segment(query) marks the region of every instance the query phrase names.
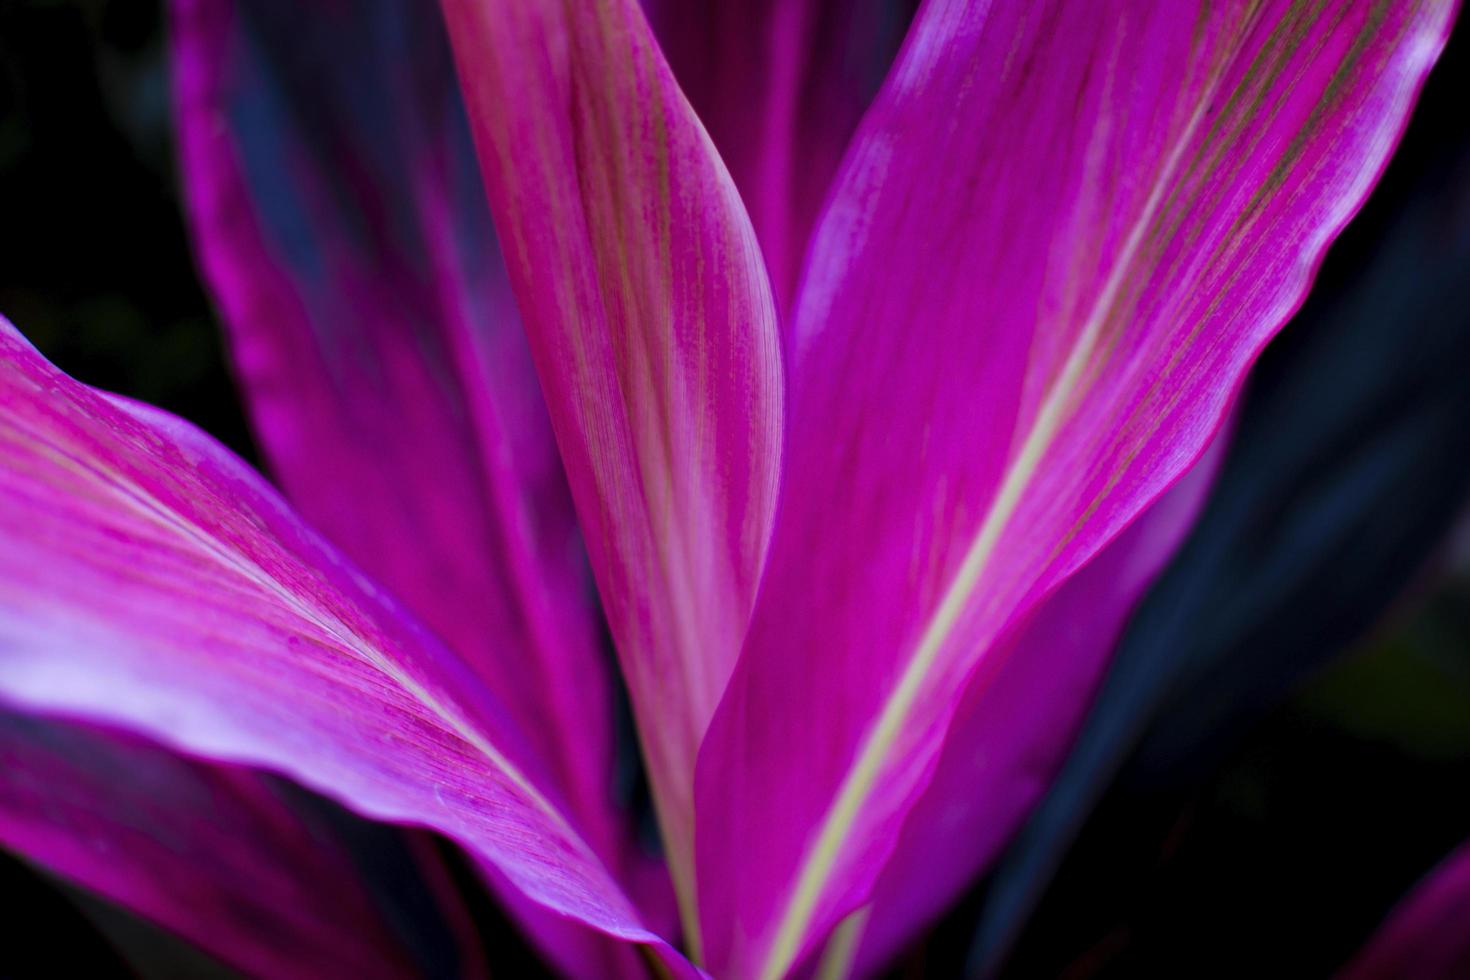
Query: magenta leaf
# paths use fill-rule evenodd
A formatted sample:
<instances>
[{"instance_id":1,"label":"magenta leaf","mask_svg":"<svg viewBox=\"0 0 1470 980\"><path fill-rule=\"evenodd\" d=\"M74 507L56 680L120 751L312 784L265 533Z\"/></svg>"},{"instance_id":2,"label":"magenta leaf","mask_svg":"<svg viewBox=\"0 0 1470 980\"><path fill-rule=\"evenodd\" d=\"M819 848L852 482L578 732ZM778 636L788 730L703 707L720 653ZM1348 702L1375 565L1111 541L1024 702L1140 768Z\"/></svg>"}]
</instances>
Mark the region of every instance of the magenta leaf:
<instances>
[{"instance_id":1,"label":"magenta leaf","mask_svg":"<svg viewBox=\"0 0 1470 980\"><path fill-rule=\"evenodd\" d=\"M528 0L444 1L491 201L598 583L631 697L676 884L685 899L692 898L692 785L696 752L740 648L765 551L777 484L782 397L778 325L760 253L735 188L671 76L634 0L602 0L580 5L545 4ZM686 902L686 939L699 947Z\"/></svg>"},{"instance_id":2,"label":"magenta leaf","mask_svg":"<svg viewBox=\"0 0 1470 980\"><path fill-rule=\"evenodd\" d=\"M971 685L959 706L930 784L906 819L893 854L876 884L868 909L853 928L859 973L871 973L903 949L921 928L942 914L1001 851L1062 766L1129 614L1193 525L1215 477L1229 434L1222 431L1204 458L1182 479L1035 610L1029 622L1014 633L1003 664L989 685Z\"/></svg>"},{"instance_id":3,"label":"magenta leaf","mask_svg":"<svg viewBox=\"0 0 1470 980\"><path fill-rule=\"evenodd\" d=\"M125 733L0 713L0 843L48 870L83 885L173 931L235 967L257 975L305 978L343 970L362 977L411 976L413 964L367 893L348 856L309 828L259 775L243 769L193 762Z\"/></svg>"},{"instance_id":4,"label":"magenta leaf","mask_svg":"<svg viewBox=\"0 0 1470 980\"><path fill-rule=\"evenodd\" d=\"M1453 980L1470 972L1470 932L1465 928L1470 919L1470 845L1462 845L1421 881L1393 910L1371 940L1339 976L1339 980Z\"/></svg>"},{"instance_id":5,"label":"magenta leaf","mask_svg":"<svg viewBox=\"0 0 1470 980\"><path fill-rule=\"evenodd\" d=\"M614 937L654 945L677 967L679 961L647 927L590 844L578 833L542 761L477 674L289 510L267 483L213 441L177 418L87 389L48 365L9 325L0 321L0 648L0 698L16 710L111 724L190 754L278 771L373 818L426 826L450 837L532 902Z\"/></svg>"},{"instance_id":6,"label":"magenta leaf","mask_svg":"<svg viewBox=\"0 0 1470 980\"><path fill-rule=\"evenodd\" d=\"M782 307L792 299L810 231L853 132L884 77L904 35L911 0L664 0L653 5L652 19L678 81L712 137L750 213Z\"/></svg>"},{"instance_id":7,"label":"magenta leaf","mask_svg":"<svg viewBox=\"0 0 1470 980\"><path fill-rule=\"evenodd\" d=\"M776 530L744 653L701 753L698 783L698 877L709 964L717 972L774 977L785 973L870 895L908 814L924 792L962 701L978 706L1029 649L1014 639L1036 610L1187 471L1219 426L1251 361L1300 301L1326 244L1357 208L1381 168L1449 26L1450 2L1156 4L1071 2L970 4L936 0L922 9L892 75L863 122L815 233L792 328L790 421ZM1078 705L1048 706L1065 728Z\"/></svg>"},{"instance_id":8,"label":"magenta leaf","mask_svg":"<svg viewBox=\"0 0 1470 980\"><path fill-rule=\"evenodd\" d=\"M435 7L398 0L302 7L277 0L173 0L174 94L189 215L205 276L215 292L262 447L294 506L370 574L391 589L473 667L543 756L591 842L623 878L639 870L629 831L613 813L610 662L601 649L596 603L565 480L486 205L443 24Z\"/></svg>"}]
</instances>

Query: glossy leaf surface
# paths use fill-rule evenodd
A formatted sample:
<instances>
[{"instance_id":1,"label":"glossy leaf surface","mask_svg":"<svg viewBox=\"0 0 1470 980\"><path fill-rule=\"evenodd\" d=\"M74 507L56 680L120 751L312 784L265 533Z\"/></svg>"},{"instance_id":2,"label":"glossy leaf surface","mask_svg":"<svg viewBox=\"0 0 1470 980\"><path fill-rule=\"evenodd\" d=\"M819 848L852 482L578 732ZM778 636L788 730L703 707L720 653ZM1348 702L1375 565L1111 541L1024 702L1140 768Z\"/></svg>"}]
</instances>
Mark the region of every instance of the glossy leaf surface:
<instances>
[{"instance_id":1,"label":"glossy leaf surface","mask_svg":"<svg viewBox=\"0 0 1470 980\"><path fill-rule=\"evenodd\" d=\"M273 471L296 508L376 579L384 583L475 669L547 760L592 842L620 872L632 874L637 864L627 833L612 811L610 665L600 647L599 616L565 481L485 201L443 24L434 6L395 0L303 6L271 0L177 0L172 4L175 107L187 204L202 270L219 304L249 408Z\"/></svg>"},{"instance_id":2,"label":"glossy leaf surface","mask_svg":"<svg viewBox=\"0 0 1470 980\"><path fill-rule=\"evenodd\" d=\"M1333 260L1334 291L1310 301L1257 371L1242 410L1238 438L1198 527L1134 618L1078 740L1078 747L996 873L975 940L973 963L993 969L1036 904L1085 818L1121 770L1135 782L1179 781L1206 766L1250 722L1379 620L1436 550L1470 494L1470 397L1461 368L1470 357L1470 161L1462 132L1445 150L1429 150L1428 165L1405 162L1388 197L1372 201L1367 228L1355 228L1348 255ZM1432 92L1436 106L1424 125L1459 112L1455 74ZM1406 149L1417 158L1445 139L1442 127L1411 131Z\"/></svg>"},{"instance_id":3,"label":"glossy leaf surface","mask_svg":"<svg viewBox=\"0 0 1470 980\"><path fill-rule=\"evenodd\" d=\"M780 462L782 380L775 310L756 238L729 176L677 86L635 0L601 0L585 5L444 0L490 198L607 615L629 689L675 878L685 896L692 895L692 783L696 753L743 639L767 542Z\"/></svg>"},{"instance_id":4,"label":"glossy leaf surface","mask_svg":"<svg viewBox=\"0 0 1470 980\"><path fill-rule=\"evenodd\" d=\"M589 844L577 834L539 759L474 672L294 515L263 480L201 433L164 413L92 391L56 371L7 324L0 331L0 619L0 696L15 709L114 724L192 754L276 770L378 819L424 824L459 841L531 900L616 937L657 943Z\"/></svg>"},{"instance_id":5,"label":"glossy leaf surface","mask_svg":"<svg viewBox=\"0 0 1470 980\"><path fill-rule=\"evenodd\" d=\"M1039 608L1030 622L1018 632L1008 661L1014 668L999 674L992 688L973 687L960 707L929 787L905 822L895 852L878 881L859 938L856 965L865 974L884 966L919 930L949 907L1003 848L1061 766L1122 631L1127 616L1182 540L1200 511L1230 437L1227 428L1192 471Z\"/></svg>"},{"instance_id":6,"label":"glossy leaf surface","mask_svg":"<svg viewBox=\"0 0 1470 980\"><path fill-rule=\"evenodd\" d=\"M927 783L962 693L994 683L1016 630L1034 610L1186 471L1216 430L1252 359L1300 301L1326 244L1357 208L1383 164L1449 25L1450 4L1328 2L1208 5L937 3L925 6L884 89L863 123L815 237L794 324L791 418L776 535L743 657L699 761L701 908L715 970L778 976L868 895L907 813Z\"/></svg>"}]
</instances>

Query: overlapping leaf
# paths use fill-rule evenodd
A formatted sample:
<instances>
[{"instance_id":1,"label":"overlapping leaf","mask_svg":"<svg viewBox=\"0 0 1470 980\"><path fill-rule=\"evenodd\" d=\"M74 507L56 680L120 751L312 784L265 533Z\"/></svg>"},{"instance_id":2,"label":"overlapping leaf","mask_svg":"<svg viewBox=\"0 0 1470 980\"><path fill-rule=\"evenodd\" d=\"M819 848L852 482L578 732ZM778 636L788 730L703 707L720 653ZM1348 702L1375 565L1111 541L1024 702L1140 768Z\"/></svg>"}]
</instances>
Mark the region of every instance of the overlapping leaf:
<instances>
[{"instance_id":1,"label":"overlapping leaf","mask_svg":"<svg viewBox=\"0 0 1470 980\"><path fill-rule=\"evenodd\" d=\"M777 530L744 654L702 753L698 785L700 902L713 968L740 974L781 975L868 895L907 813L927 783L961 696L984 697L1017 647L1009 642L1035 609L1182 475L1217 428L1251 360L1301 299L1324 246L1360 203L1390 150L1448 25L1450 3L1319 2L1207 5L929 3L920 14L892 76L861 127L815 237L794 324L791 419Z\"/></svg>"},{"instance_id":2,"label":"overlapping leaf","mask_svg":"<svg viewBox=\"0 0 1470 980\"><path fill-rule=\"evenodd\" d=\"M680 84L717 146L751 215L777 295L783 305L791 301L810 232L849 141L895 55L916 4L909 0L734 0L663 0L652 4L652 20Z\"/></svg>"},{"instance_id":3,"label":"overlapping leaf","mask_svg":"<svg viewBox=\"0 0 1470 980\"><path fill-rule=\"evenodd\" d=\"M164 413L101 395L60 374L6 324L0 330L0 660L0 698L17 710L79 717L143 734L187 753L277 770L377 818L430 826L465 844L473 855L537 904L612 936L659 945L590 845L575 831L541 761L476 674L296 517L266 483L204 435Z\"/></svg>"},{"instance_id":4,"label":"overlapping leaf","mask_svg":"<svg viewBox=\"0 0 1470 980\"><path fill-rule=\"evenodd\" d=\"M777 482L782 414L780 347L772 297L755 237L732 182L676 85L635 0L550 4L522 0L444 1L492 207L633 705L676 881L685 896L692 895L692 784L696 750L740 648L766 547Z\"/></svg>"},{"instance_id":5,"label":"overlapping leaf","mask_svg":"<svg viewBox=\"0 0 1470 980\"><path fill-rule=\"evenodd\" d=\"M362 977L407 976L413 971L408 953L372 901L350 860L332 841L313 837L300 819L255 773L186 760L125 734L5 714L0 723L0 843L53 872L80 883L169 928L240 969L273 976L306 977L345 968Z\"/></svg>"},{"instance_id":6,"label":"overlapping leaf","mask_svg":"<svg viewBox=\"0 0 1470 980\"><path fill-rule=\"evenodd\" d=\"M547 760L591 841L621 875L634 874L629 831L613 816L610 665L600 649L598 613L563 474L484 198L444 28L434 6L395 0L303 7L274 0L177 0L172 4L176 117L192 229L206 278L216 294L261 444L289 497L302 514L439 633L497 695Z\"/></svg>"},{"instance_id":7,"label":"overlapping leaf","mask_svg":"<svg viewBox=\"0 0 1470 980\"><path fill-rule=\"evenodd\" d=\"M1217 437L1206 458L1140 518L1043 604L1015 638L1007 659L1011 669L1000 671L990 688L972 687L961 704L928 788L905 822L894 853L876 884L870 905L854 919L853 952L858 971L867 975L886 964L918 931L948 908L1001 850L1061 766L1130 611L1189 530L1210 487L1228 439L1228 430Z\"/></svg>"},{"instance_id":8,"label":"overlapping leaf","mask_svg":"<svg viewBox=\"0 0 1470 980\"><path fill-rule=\"evenodd\" d=\"M1275 700L1376 622L1438 547L1470 494L1470 393L1461 368L1470 356L1470 174L1462 134L1446 150L1428 154L1433 166L1399 173L1411 190L1372 202L1375 235L1354 237L1357 261L1341 260L1333 277L1348 287L1309 302L1257 372L1241 415L1238 440L1199 526L1134 618L1067 764L998 870L984 907L972 957L977 968L993 969L1030 913L1080 826L1115 776L1130 763L1135 777L1185 776L1185 763L1197 768ZM1425 120L1414 149L1446 142L1442 123L1459 111L1454 75L1438 88L1437 113Z\"/></svg>"}]
</instances>

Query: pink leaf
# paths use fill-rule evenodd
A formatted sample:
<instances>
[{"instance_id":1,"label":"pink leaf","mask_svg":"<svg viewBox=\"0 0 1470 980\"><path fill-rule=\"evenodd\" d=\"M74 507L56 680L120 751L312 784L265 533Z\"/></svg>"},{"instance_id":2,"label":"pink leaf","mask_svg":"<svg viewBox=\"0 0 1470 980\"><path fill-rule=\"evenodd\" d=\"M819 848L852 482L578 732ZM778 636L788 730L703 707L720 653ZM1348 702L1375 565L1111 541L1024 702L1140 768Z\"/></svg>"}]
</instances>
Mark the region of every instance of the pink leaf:
<instances>
[{"instance_id":1,"label":"pink leaf","mask_svg":"<svg viewBox=\"0 0 1470 980\"><path fill-rule=\"evenodd\" d=\"M233 966L257 975L306 978L343 970L362 977L409 976L414 969L352 867L350 857L308 828L258 775L242 769L192 762L133 736L89 727L0 714L0 843L53 872L77 882L170 929Z\"/></svg>"},{"instance_id":2,"label":"pink leaf","mask_svg":"<svg viewBox=\"0 0 1470 980\"><path fill-rule=\"evenodd\" d=\"M260 441L289 498L306 518L401 599L473 667L545 758L594 846L625 879L639 868L629 829L614 813L610 663L601 649L597 608L569 495L481 186L448 44L437 8L400 0L301 6L276 0L173 0L174 94L189 215L205 276L216 294Z\"/></svg>"},{"instance_id":3,"label":"pink leaf","mask_svg":"<svg viewBox=\"0 0 1470 980\"><path fill-rule=\"evenodd\" d=\"M877 881L869 908L854 925L860 974L880 968L922 929L953 903L1008 842L1063 763L1130 612L1187 534L1209 492L1229 438L1223 430L1199 463L1033 612L1031 618L1007 641L1012 647L991 684L971 684L958 708L929 785L905 821L894 852Z\"/></svg>"},{"instance_id":4,"label":"pink leaf","mask_svg":"<svg viewBox=\"0 0 1470 980\"><path fill-rule=\"evenodd\" d=\"M1385 161L1452 18L1449 0L1317 0L1212 4L931 0L920 13L892 75L861 127L815 234L793 325L790 419L780 512L745 651L700 756L698 869L710 967L721 973L777 977L869 895L907 816L928 783L961 699L999 680L1025 648L1005 640L1191 465L1216 430L1253 358L1301 300L1326 244L1359 205Z\"/></svg>"},{"instance_id":5,"label":"pink leaf","mask_svg":"<svg viewBox=\"0 0 1470 980\"><path fill-rule=\"evenodd\" d=\"M739 198L704 132L679 92L634 0L563 4L515 0L444 0L490 198L600 590L630 691L677 886L690 898L692 791L695 753L740 648L764 555L777 481L782 396L777 323L762 260Z\"/></svg>"},{"instance_id":6,"label":"pink leaf","mask_svg":"<svg viewBox=\"0 0 1470 980\"><path fill-rule=\"evenodd\" d=\"M1393 910L1370 941L1339 976L1339 980L1454 980L1470 973L1470 932L1465 928L1470 919L1470 843L1461 846L1418 884Z\"/></svg>"},{"instance_id":7,"label":"pink leaf","mask_svg":"<svg viewBox=\"0 0 1470 980\"><path fill-rule=\"evenodd\" d=\"M782 308L792 299L810 231L849 141L897 51L906 26L902 2L880 0L662 0L651 15L677 79L712 136L751 215Z\"/></svg>"},{"instance_id":8,"label":"pink leaf","mask_svg":"<svg viewBox=\"0 0 1470 980\"><path fill-rule=\"evenodd\" d=\"M0 323L0 699L20 711L69 716L142 734L188 754L275 770L374 818L430 827L454 839L532 902L612 936L664 949L571 820L544 764L478 676L296 516L261 478L203 434L163 412L102 395L71 380L43 360L7 323Z\"/></svg>"}]
</instances>

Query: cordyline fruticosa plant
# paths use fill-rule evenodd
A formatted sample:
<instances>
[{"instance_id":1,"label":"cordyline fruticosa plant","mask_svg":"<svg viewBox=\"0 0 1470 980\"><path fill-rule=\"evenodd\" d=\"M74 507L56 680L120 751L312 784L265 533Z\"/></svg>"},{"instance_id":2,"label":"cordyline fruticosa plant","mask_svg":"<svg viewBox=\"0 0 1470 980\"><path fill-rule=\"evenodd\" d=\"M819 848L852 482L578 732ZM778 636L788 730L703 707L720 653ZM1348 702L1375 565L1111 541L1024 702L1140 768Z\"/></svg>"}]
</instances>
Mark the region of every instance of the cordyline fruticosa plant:
<instances>
[{"instance_id":1,"label":"cordyline fruticosa plant","mask_svg":"<svg viewBox=\"0 0 1470 980\"><path fill-rule=\"evenodd\" d=\"M0 339L0 693L12 714L44 716L5 743L0 838L20 854L115 899L254 973L384 975L412 970L340 852L304 828L250 768L282 773L373 818L427 827L461 844L526 933L567 973L745 976L873 973L940 913L991 861L1055 772L1128 610L1187 528L1211 474L1206 455L1256 354L1302 300L1316 264L1380 173L1453 18L1451 0L926 0L906 28L877 0L462 0L303 4L272 0L173 0L174 102L190 222L279 491L204 434L157 410L87 388L55 370L7 324ZM605 622L631 702L663 843L662 861L644 854L613 794L613 687L602 639Z\"/></svg>"}]
</instances>

